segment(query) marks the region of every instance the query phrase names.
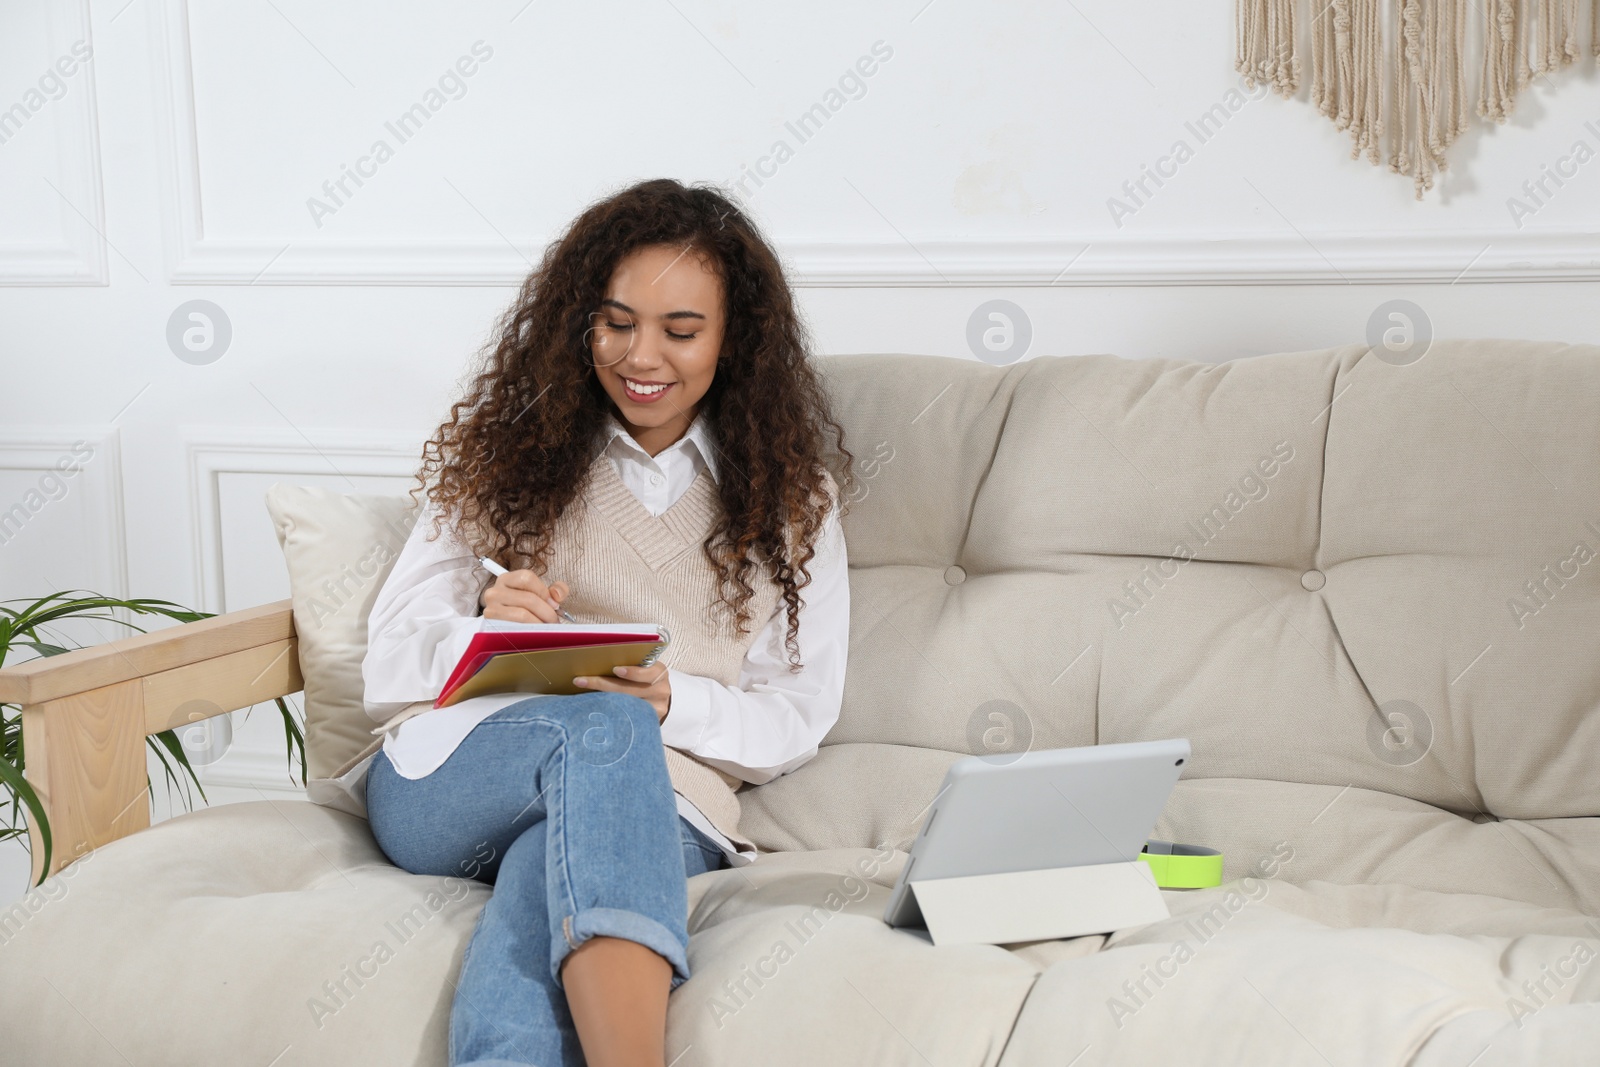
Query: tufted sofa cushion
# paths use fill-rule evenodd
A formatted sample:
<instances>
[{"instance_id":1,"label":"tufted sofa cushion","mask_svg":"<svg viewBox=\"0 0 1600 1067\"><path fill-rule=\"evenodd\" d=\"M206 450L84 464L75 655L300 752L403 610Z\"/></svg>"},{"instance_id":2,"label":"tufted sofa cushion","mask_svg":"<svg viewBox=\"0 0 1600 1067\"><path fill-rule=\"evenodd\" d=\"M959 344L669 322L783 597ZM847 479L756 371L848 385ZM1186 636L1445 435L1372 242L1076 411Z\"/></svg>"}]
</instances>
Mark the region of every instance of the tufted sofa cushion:
<instances>
[{"instance_id":1,"label":"tufted sofa cushion","mask_svg":"<svg viewBox=\"0 0 1600 1067\"><path fill-rule=\"evenodd\" d=\"M765 849L811 849L908 843L950 760L973 751L1189 737L1194 753L1157 835L1222 847L1233 878L1288 841L1302 856L1288 877L1351 883L1387 880L1600 913L1600 653L1600 348L1499 340L1437 341L1421 361L1398 367L1357 346L1209 364L1107 357L1041 358L1003 368L964 360L885 355L826 360L826 373L858 481L844 521L851 559L852 627L843 714L816 758L792 774L743 793L744 830Z\"/></svg>"}]
</instances>

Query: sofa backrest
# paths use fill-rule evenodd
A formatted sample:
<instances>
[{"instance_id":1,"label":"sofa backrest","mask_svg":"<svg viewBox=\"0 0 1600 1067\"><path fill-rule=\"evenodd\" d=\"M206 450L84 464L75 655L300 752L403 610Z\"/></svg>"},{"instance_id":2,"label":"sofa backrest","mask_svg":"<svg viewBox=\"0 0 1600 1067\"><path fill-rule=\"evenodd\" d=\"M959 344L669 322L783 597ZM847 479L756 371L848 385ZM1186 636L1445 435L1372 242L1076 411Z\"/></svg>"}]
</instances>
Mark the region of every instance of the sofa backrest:
<instances>
[{"instance_id":1,"label":"sofa backrest","mask_svg":"<svg viewBox=\"0 0 1600 1067\"><path fill-rule=\"evenodd\" d=\"M950 762L962 755L1184 736L1194 752L1155 835L1224 849L1227 875L1406 883L1600 912L1600 549L1600 348L1537 342L1438 340L1419 362L1393 366L1361 345L1211 363L1048 356L1005 367L916 354L837 356L818 360L854 460L844 523L851 570L850 657L841 718L811 763L742 795L745 833L767 850L910 844ZM268 499L289 563L306 690L310 776L331 774L371 737L359 697L367 611L413 518L405 497L358 497L279 484Z\"/></svg>"},{"instance_id":2,"label":"sofa backrest","mask_svg":"<svg viewBox=\"0 0 1600 1067\"><path fill-rule=\"evenodd\" d=\"M1360 881L1381 877L1538 900L1600 902L1595 865L1600 794L1600 466L1600 349L1551 343L1437 340L1421 361L1394 366L1362 345L1210 363L1047 356L1009 366L914 355L829 356L822 363L857 481L844 520L851 570L851 655L842 715L815 760L789 775L743 793L747 832L769 849L908 844L949 762L960 755L1186 736L1194 752L1161 826L1169 836L1224 847L1231 877L1300 846L1284 876Z\"/></svg>"}]
</instances>

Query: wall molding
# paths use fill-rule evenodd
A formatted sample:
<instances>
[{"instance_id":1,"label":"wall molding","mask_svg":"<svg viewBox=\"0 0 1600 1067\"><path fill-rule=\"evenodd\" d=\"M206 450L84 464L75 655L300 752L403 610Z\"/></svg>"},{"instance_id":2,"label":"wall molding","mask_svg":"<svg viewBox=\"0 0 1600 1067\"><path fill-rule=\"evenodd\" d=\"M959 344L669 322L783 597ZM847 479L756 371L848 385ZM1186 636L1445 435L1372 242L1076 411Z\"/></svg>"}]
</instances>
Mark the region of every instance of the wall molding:
<instances>
[{"instance_id":1,"label":"wall molding","mask_svg":"<svg viewBox=\"0 0 1600 1067\"><path fill-rule=\"evenodd\" d=\"M1600 280L1600 232L1556 229L1441 232L1434 230L1319 233L1296 230L1286 226L1266 233L1196 232L1142 235L1099 232L1041 238L977 237L956 239L878 238L847 241L778 240L793 284L804 287L1020 287L1265 284L1350 284L1535 282ZM208 235L204 233L187 0L158 0L149 6L163 80L158 90L162 148L168 174L164 192L169 278L175 284L475 286L517 287L533 263L501 240L287 243ZM541 250L551 235L538 235L525 246Z\"/></svg>"},{"instance_id":2,"label":"wall molding","mask_svg":"<svg viewBox=\"0 0 1600 1067\"><path fill-rule=\"evenodd\" d=\"M184 427L180 432L184 445L191 520L190 538L195 569L195 584L201 609L218 613L227 610L224 599L220 477L229 473L276 474L290 480L299 475L412 478L420 460L421 441L390 434L344 429L301 432L258 428Z\"/></svg>"},{"instance_id":3,"label":"wall molding","mask_svg":"<svg viewBox=\"0 0 1600 1067\"><path fill-rule=\"evenodd\" d=\"M1301 236L1127 237L1074 241L971 240L888 245L865 242L784 242L782 248L792 283L802 287L1029 287L1253 284L1389 284L1581 281L1600 280L1600 234L1390 234L1364 234ZM404 285L519 286L531 267L502 244L427 243L309 248L205 242L191 248L172 273L176 284Z\"/></svg>"},{"instance_id":4,"label":"wall molding","mask_svg":"<svg viewBox=\"0 0 1600 1067\"><path fill-rule=\"evenodd\" d=\"M0 427L0 469L44 473L58 470L57 461L73 458L73 445L86 441L94 450L94 456L79 465L77 473L66 479L68 494L85 494L94 528L99 535L93 539L97 550L103 550L101 563L110 577L110 587L94 591L118 598L128 597L125 514L119 429L113 425L55 425L44 428ZM18 501L0 499L0 508L8 512ZM132 614L118 610L115 615L126 620L133 618ZM0 552L19 551L9 545L0 545ZM132 636L136 631L129 630L118 636ZM51 505L47 503L39 512L43 514Z\"/></svg>"},{"instance_id":5,"label":"wall molding","mask_svg":"<svg viewBox=\"0 0 1600 1067\"><path fill-rule=\"evenodd\" d=\"M48 244L0 243L0 286L109 286L102 164L98 136L96 66L89 0L61 0L47 5L51 30L51 63L79 39L89 43L92 58L82 65L68 82L68 92L29 120L31 124L55 121L59 131L55 188L47 193L61 220L61 242ZM26 126L16 136L28 136ZM0 108L11 106L14 101L4 101Z\"/></svg>"}]
</instances>

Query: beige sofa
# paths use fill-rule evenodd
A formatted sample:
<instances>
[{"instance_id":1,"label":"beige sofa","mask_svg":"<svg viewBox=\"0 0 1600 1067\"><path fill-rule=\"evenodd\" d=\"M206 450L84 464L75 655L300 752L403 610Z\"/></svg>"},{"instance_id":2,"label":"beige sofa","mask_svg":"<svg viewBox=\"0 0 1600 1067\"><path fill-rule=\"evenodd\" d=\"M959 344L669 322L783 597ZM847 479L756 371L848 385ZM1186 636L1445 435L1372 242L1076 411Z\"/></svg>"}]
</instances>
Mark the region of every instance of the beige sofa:
<instances>
[{"instance_id":1,"label":"beige sofa","mask_svg":"<svg viewBox=\"0 0 1600 1067\"><path fill-rule=\"evenodd\" d=\"M872 355L823 360L861 483L846 519L853 599L849 676L841 719L810 764L742 795L745 828L771 856L690 882L692 980L673 995L667 1047L678 1064L1412 1064L1424 1067L1600 1063L1600 464L1600 348L1511 341L1438 341L1420 362L1392 366L1361 345L1208 364L1095 357L1038 359L1008 367L924 356ZM366 735L357 674L363 618L405 525L404 498L347 497L277 486L270 501L294 579L295 599L0 674L5 698L25 700L31 772L56 818L54 876L0 924L1 1060L25 1065L443 1064L453 978L488 887L466 880L412 876L387 863L361 817L317 803L263 801L206 809L146 828L141 741L205 699L222 710L305 688L311 775L330 778ZM1173 918L1112 934L1022 945L940 947L880 922L889 890L946 766L1001 723L1004 745L1041 748L1186 736L1194 752L1155 836L1223 848L1229 882L1218 889L1165 892ZM318 606L315 591L342 574L345 592Z\"/></svg>"}]
</instances>

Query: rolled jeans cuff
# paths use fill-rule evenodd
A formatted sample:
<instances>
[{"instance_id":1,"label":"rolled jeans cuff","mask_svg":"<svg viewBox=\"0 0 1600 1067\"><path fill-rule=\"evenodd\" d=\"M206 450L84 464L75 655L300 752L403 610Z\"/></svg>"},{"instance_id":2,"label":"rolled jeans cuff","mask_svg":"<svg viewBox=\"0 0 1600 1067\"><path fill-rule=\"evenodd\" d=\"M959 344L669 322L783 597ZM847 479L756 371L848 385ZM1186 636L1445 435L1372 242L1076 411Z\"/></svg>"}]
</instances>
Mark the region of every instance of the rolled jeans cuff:
<instances>
[{"instance_id":1,"label":"rolled jeans cuff","mask_svg":"<svg viewBox=\"0 0 1600 1067\"><path fill-rule=\"evenodd\" d=\"M608 936L626 939L647 947L668 961L673 971L669 992L690 978L685 945L670 929L656 920L635 912L613 908L598 907L583 909L564 918L562 924L562 938L552 938L552 974L557 985L562 987L561 966L570 953L594 936Z\"/></svg>"}]
</instances>

